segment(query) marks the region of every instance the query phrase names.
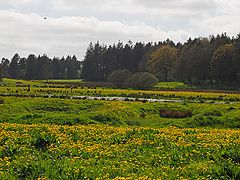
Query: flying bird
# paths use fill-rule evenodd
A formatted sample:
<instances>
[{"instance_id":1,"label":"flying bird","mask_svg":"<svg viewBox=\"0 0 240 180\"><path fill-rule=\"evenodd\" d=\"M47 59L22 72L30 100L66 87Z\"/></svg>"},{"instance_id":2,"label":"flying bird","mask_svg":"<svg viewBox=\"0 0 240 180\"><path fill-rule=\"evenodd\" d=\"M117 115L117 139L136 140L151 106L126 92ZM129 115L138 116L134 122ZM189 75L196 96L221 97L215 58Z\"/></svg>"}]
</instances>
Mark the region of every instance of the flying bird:
<instances>
[{"instance_id":1,"label":"flying bird","mask_svg":"<svg viewBox=\"0 0 240 180\"><path fill-rule=\"evenodd\" d=\"M45 21L47 18L48 17L44 17Z\"/></svg>"}]
</instances>

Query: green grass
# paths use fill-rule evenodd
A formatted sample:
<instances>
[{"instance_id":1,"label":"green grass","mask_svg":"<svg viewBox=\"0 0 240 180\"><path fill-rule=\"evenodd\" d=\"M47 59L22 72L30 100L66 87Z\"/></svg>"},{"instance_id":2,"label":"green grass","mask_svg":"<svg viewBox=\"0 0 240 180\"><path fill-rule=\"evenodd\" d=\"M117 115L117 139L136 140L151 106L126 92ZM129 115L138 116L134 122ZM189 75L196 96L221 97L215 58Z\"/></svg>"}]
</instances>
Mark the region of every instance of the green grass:
<instances>
[{"instance_id":1,"label":"green grass","mask_svg":"<svg viewBox=\"0 0 240 180\"><path fill-rule=\"evenodd\" d=\"M122 89L100 88L94 87L90 88L85 83L80 80L49 80L49 83L42 83L48 81L28 81L20 80L4 79L5 84L0 84L0 93L4 94L23 95L33 95L42 96L46 95L69 96L103 96L101 97L109 96L113 96L143 98L169 99L178 99L190 101L218 101L229 102L240 101L240 92L222 91L207 91L205 90L200 92L189 90L186 91L187 86L182 83L176 82L165 83L163 82L159 83L159 87L166 87L161 90L140 90ZM175 87L181 87L179 86L183 87L183 90L178 89ZM30 85L30 88L27 86Z\"/></svg>"},{"instance_id":2,"label":"green grass","mask_svg":"<svg viewBox=\"0 0 240 180\"><path fill-rule=\"evenodd\" d=\"M148 91L120 89L98 88L85 88L87 87L77 88L49 87L38 81L19 81L23 84L32 83L30 89L27 87L16 87L17 80L7 79L3 81L8 84L0 87L0 93L10 95L10 97L1 98L5 100L0 105L1 109L0 116L0 122L9 122L30 124L35 123L60 124L67 124L71 125L78 124L108 124L121 126L160 127L175 126L183 128L186 127L206 127L229 128L240 128L240 123L239 119L240 111L240 107L239 103L240 98L240 94L234 93L196 92L174 91ZM159 103L125 102L90 100L81 100L67 99L71 96L80 96L123 96L127 97L146 98L181 99L183 103ZM175 118L175 115L168 119L159 113L162 108L168 114L183 114L187 112L191 113L193 117ZM172 83L171 87L183 85L183 83ZM29 95L29 98L19 98L18 95ZM55 98L48 98L49 94L55 96ZM60 79L53 82L63 82ZM72 80L72 82L77 82L81 80ZM39 98L30 98L35 96ZM62 80L65 82L68 80Z\"/></svg>"},{"instance_id":3,"label":"green grass","mask_svg":"<svg viewBox=\"0 0 240 180\"><path fill-rule=\"evenodd\" d=\"M66 85L71 84L80 85L85 83L83 80L79 79L51 79L47 80L41 80L37 81L37 82L45 84L50 84L55 85L60 84L58 85L64 84Z\"/></svg>"},{"instance_id":4,"label":"green grass","mask_svg":"<svg viewBox=\"0 0 240 180\"><path fill-rule=\"evenodd\" d=\"M48 85L45 81L30 81L3 79L4 83L0 83L0 179L6 180L17 179L120 179L128 178L137 179L240 179L240 144L239 140L240 132L240 94L235 92L193 92L166 90L167 89L187 89L188 87L182 83L159 83L158 88L163 90L141 91L126 89L119 89L78 87L80 80L50 80ZM179 103L127 101L88 100L72 99L68 96L114 96L174 99L182 99ZM17 97L21 95L29 95L29 97ZM56 97L49 98L49 94ZM6 94L11 96L4 98Z\"/></svg>"},{"instance_id":5,"label":"green grass","mask_svg":"<svg viewBox=\"0 0 240 180\"><path fill-rule=\"evenodd\" d=\"M196 88L195 86L191 86L186 84L182 82L159 82L158 84L154 86L154 88L161 89L168 89L166 90L175 89L196 89Z\"/></svg>"},{"instance_id":6,"label":"green grass","mask_svg":"<svg viewBox=\"0 0 240 180\"><path fill-rule=\"evenodd\" d=\"M32 85L30 86L36 85L40 85L43 83L36 81L21 80L20 80L5 78L4 77L2 82L6 84L7 86L11 86L12 88L12 86L21 85Z\"/></svg>"},{"instance_id":7,"label":"green grass","mask_svg":"<svg viewBox=\"0 0 240 180\"><path fill-rule=\"evenodd\" d=\"M41 80L38 82L44 82L42 83L47 82L61 82L72 83L79 82L83 82L83 80L79 79L51 79L47 80Z\"/></svg>"},{"instance_id":8,"label":"green grass","mask_svg":"<svg viewBox=\"0 0 240 180\"><path fill-rule=\"evenodd\" d=\"M156 91L150 90L146 91L140 90L120 89L98 88L87 88L83 87L79 88L63 87L50 87L50 85L38 86L35 85L30 87L30 92L28 87L5 86L0 86L0 94L12 94L13 96L22 95L33 95L42 96L46 95L69 96L99 96L106 97L104 96L117 97L115 96L124 97L146 98L163 99L178 99L186 101L214 101L233 102L240 101L240 93L222 92L202 92L180 91Z\"/></svg>"},{"instance_id":9,"label":"green grass","mask_svg":"<svg viewBox=\"0 0 240 180\"><path fill-rule=\"evenodd\" d=\"M0 122L9 122L25 124L47 123L48 124L68 124L72 125L77 124L107 124L121 126L132 126L153 127L157 128L170 126L185 127L205 127L228 128L240 128L240 104L220 104L198 103L153 103L131 102L125 101L121 102L113 101L89 100L56 99L42 98L30 98L4 97L4 104L0 104L1 111L0 116ZM159 111L164 108L167 111L176 111L179 113L186 112L192 112L192 117L180 118L169 118L161 117Z\"/></svg>"},{"instance_id":10,"label":"green grass","mask_svg":"<svg viewBox=\"0 0 240 180\"><path fill-rule=\"evenodd\" d=\"M0 173L1 179L9 180L14 179L94 179L123 179L127 178L134 179L234 179L240 179L240 167L239 163L240 147L238 139L240 134L239 130L195 129L181 129L172 127L160 129L140 128L119 128L103 125L79 126L39 125L5 124L0 123L0 140L1 144L0 149Z\"/></svg>"}]
</instances>

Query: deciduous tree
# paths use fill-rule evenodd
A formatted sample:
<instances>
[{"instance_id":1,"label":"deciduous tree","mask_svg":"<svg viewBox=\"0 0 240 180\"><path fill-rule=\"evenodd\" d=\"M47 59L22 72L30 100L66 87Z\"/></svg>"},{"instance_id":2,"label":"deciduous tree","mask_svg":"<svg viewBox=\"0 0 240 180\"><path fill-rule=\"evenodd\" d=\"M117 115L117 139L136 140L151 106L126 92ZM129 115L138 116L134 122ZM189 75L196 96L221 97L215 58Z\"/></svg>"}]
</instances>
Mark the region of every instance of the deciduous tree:
<instances>
[{"instance_id":1,"label":"deciduous tree","mask_svg":"<svg viewBox=\"0 0 240 180\"><path fill-rule=\"evenodd\" d=\"M210 63L211 67L211 72L213 77L217 84L227 83L231 83L233 80L232 78L234 77L233 66L233 55L235 48L233 44L228 44L218 47L214 52Z\"/></svg>"},{"instance_id":2,"label":"deciduous tree","mask_svg":"<svg viewBox=\"0 0 240 180\"><path fill-rule=\"evenodd\" d=\"M173 74L174 64L176 63L178 55L178 53L177 49L168 45L164 46L162 46L156 50L149 54L147 66L147 71L153 74L161 81L169 81L173 80Z\"/></svg>"}]
</instances>

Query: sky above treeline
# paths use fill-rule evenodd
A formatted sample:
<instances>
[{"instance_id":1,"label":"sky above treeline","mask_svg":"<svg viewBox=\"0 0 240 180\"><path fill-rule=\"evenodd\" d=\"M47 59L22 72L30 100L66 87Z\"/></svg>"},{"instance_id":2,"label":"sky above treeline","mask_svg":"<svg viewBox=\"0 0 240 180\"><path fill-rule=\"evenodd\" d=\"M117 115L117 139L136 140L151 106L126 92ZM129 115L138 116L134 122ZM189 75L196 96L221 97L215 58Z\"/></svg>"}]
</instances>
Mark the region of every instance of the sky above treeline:
<instances>
[{"instance_id":1,"label":"sky above treeline","mask_svg":"<svg viewBox=\"0 0 240 180\"><path fill-rule=\"evenodd\" d=\"M168 38L176 42L184 42L190 37L206 37L220 33L225 32L230 36L236 36L240 31L240 1L238 0L138 0L0 0L0 57L11 58L16 52L21 56L26 56L30 54L46 54L51 57L56 56L60 57L70 55L76 55L80 61L83 57L90 42L101 41L99 42L109 45L122 40L125 44L128 40L146 42L153 42L166 40Z\"/></svg>"}]
</instances>

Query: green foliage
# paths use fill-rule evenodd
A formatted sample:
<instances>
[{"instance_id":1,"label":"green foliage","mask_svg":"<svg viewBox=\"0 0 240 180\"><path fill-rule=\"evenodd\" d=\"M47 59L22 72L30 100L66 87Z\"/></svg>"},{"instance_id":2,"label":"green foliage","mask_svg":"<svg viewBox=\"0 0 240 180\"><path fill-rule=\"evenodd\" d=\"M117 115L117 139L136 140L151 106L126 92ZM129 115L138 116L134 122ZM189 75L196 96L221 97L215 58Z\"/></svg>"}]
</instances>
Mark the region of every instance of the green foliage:
<instances>
[{"instance_id":1,"label":"green foliage","mask_svg":"<svg viewBox=\"0 0 240 180\"><path fill-rule=\"evenodd\" d=\"M40 150L46 150L51 144L56 143L57 139L56 136L52 135L52 134L37 132L36 131L33 135L33 138L32 145L36 148Z\"/></svg>"},{"instance_id":2,"label":"green foliage","mask_svg":"<svg viewBox=\"0 0 240 180\"><path fill-rule=\"evenodd\" d=\"M12 59L9 65L9 69L8 70L10 77L16 79L18 76L18 63L20 59L20 56L17 54L15 54Z\"/></svg>"},{"instance_id":3,"label":"green foliage","mask_svg":"<svg viewBox=\"0 0 240 180\"><path fill-rule=\"evenodd\" d=\"M2 70L2 65L0 65L0 82L2 82L2 75L3 77Z\"/></svg>"},{"instance_id":4,"label":"green foliage","mask_svg":"<svg viewBox=\"0 0 240 180\"><path fill-rule=\"evenodd\" d=\"M98 42L94 43L90 43L83 61L77 61L76 56L59 58L55 57L51 60L47 55L37 56L31 54L27 57L21 57L17 54L12 58L11 62L7 59L3 58L0 64L3 77L10 77L18 79L75 79L82 78L87 81L96 82L106 82L108 77L111 73L120 69L125 69L133 73L148 71L153 74L161 81L181 81L191 85L193 84L202 87L221 89L230 89L239 90L240 74L239 68L240 64L239 45L240 40L239 36L235 37L229 37L226 33L222 33L215 36L194 38L194 39L189 38L186 42L176 44L169 39L165 41L156 43L146 43L137 42L134 44L130 41L125 44L121 42L107 46ZM122 85L123 80L119 81L123 76L119 76L118 81L114 80L120 88Z\"/></svg>"},{"instance_id":5,"label":"green foliage","mask_svg":"<svg viewBox=\"0 0 240 180\"><path fill-rule=\"evenodd\" d=\"M158 79L152 74L145 72L141 72L143 73L136 73L131 76L126 82L125 86L129 88L138 89L147 89L152 87L158 83Z\"/></svg>"},{"instance_id":6,"label":"green foliage","mask_svg":"<svg viewBox=\"0 0 240 180\"><path fill-rule=\"evenodd\" d=\"M112 117L108 115L104 115L100 114L101 115L96 115L90 118L92 119L103 124L117 125L122 124L124 123L122 122L116 117Z\"/></svg>"},{"instance_id":7,"label":"green foliage","mask_svg":"<svg viewBox=\"0 0 240 180\"><path fill-rule=\"evenodd\" d=\"M31 54L26 58L21 58L17 53L12 59L10 64L8 60L4 59L0 65L3 70L2 74L3 72L4 77L10 77L16 79L38 80L53 79L75 79L80 78L80 74L81 64L77 59L76 56L71 57L69 56L65 59L64 57L61 59L55 57L51 59L45 54L41 56L36 57L35 55Z\"/></svg>"},{"instance_id":8,"label":"green foliage","mask_svg":"<svg viewBox=\"0 0 240 180\"><path fill-rule=\"evenodd\" d=\"M206 117L202 116L196 116L193 121L195 121L191 123L194 125L194 123L196 127L211 127L222 126L222 124L221 119L210 116Z\"/></svg>"},{"instance_id":9,"label":"green foliage","mask_svg":"<svg viewBox=\"0 0 240 180\"><path fill-rule=\"evenodd\" d=\"M172 90L181 89L196 89L196 87L195 86L191 86L186 84L182 82L159 82L158 84L154 86L154 88L162 90L169 90L174 89Z\"/></svg>"},{"instance_id":10,"label":"green foliage","mask_svg":"<svg viewBox=\"0 0 240 180\"><path fill-rule=\"evenodd\" d=\"M233 44L226 44L217 48L214 52L210 64L211 62L211 72L214 78L218 84L224 82L229 82L234 81L235 77L233 76L238 72L234 72L234 70L233 66L235 66L234 62L233 61L234 52L235 48Z\"/></svg>"},{"instance_id":11,"label":"green foliage","mask_svg":"<svg viewBox=\"0 0 240 180\"><path fill-rule=\"evenodd\" d=\"M187 127L214 127L223 128L227 127L232 128L239 128L240 126L239 116L240 112L240 107L238 103L232 104L218 104L191 102L193 103L164 103L166 102L158 103L143 103L140 101L120 101L88 100L55 99L32 98L5 97L4 102L1 106L0 122L6 122L26 124L54 124L71 126L79 124L99 124L124 125L132 125L150 127L164 127L168 126Z\"/></svg>"},{"instance_id":12,"label":"green foliage","mask_svg":"<svg viewBox=\"0 0 240 180\"><path fill-rule=\"evenodd\" d=\"M11 124L3 123L1 127L0 135L2 139L0 152L1 160L0 164L1 170L1 179L98 179L116 179L131 178L135 179L144 178L154 179L158 178L171 179L179 178L180 179L239 179L240 175L239 156L240 148L238 139L239 135L239 130L220 129L182 129L173 127L160 129L146 128L136 128L114 127L107 125L75 126L37 125L33 125Z\"/></svg>"},{"instance_id":13,"label":"green foliage","mask_svg":"<svg viewBox=\"0 0 240 180\"><path fill-rule=\"evenodd\" d=\"M112 72L108 77L108 81L114 84L118 87L123 87L124 85L124 84L131 75L130 71L126 69L122 69L124 70L117 70Z\"/></svg>"},{"instance_id":14,"label":"green foliage","mask_svg":"<svg viewBox=\"0 0 240 180\"><path fill-rule=\"evenodd\" d=\"M148 57L147 70L149 72L155 75L159 80L167 82L173 80L174 74L174 70L173 72L174 66L177 60L177 56L178 52L177 49L168 45L166 46L162 46L156 50L150 53Z\"/></svg>"},{"instance_id":15,"label":"green foliage","mask_svg":"<svg viewBox=\"0 0 240 180\"><path fill-rule=\"evenodd\" d=\"M118 69L126 69L133 73L147 71L155 75L161 81L182 81L192 85L192 84L206 87L217 88L238 89L239 85L239 68L240 64L239 57L239 36L231 38L225 33L215 36L194 38L194 39L189 38L186 42L176 44L171 40L155 43L148 43L146 44L137 42L136 44L128 43L124 45L122 42L113 45L105 46L107 45L102 45L98 42L94 44L90 42L83 64L83 78L92 81L105 81L110 73ZM228 45L229 43L234 48L226 54L232 56L224 59L229 59L229 63L225 65L221 62L218 67L223 70L221 74L222 78L221 80L218 79L213 71L216 66L211 61L215 57L217 49L222 46Z\"/></svg>"},{"instance_id":16,"label":"green foliage","mask_svg":"<svg viewBox=\"0 0 240 180\"><path fill-rule=\"evenodd\" d=\"M189 39L188 43L185 44L181 52L181 54L176 64L175 69L178 79L189 83L192 84L199 85L210 82L206 82L211 79L210 71L209 73L210 67L210 62L212 54L213 48L212 44L211 43L208 38L199 38L192 41Z\"/></svg>"}]
</instances>

